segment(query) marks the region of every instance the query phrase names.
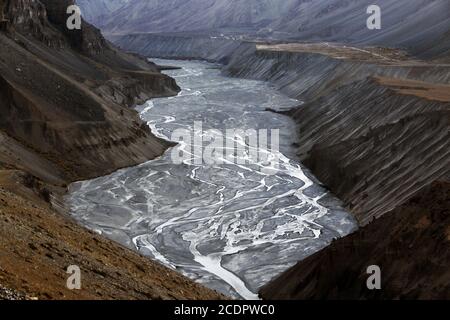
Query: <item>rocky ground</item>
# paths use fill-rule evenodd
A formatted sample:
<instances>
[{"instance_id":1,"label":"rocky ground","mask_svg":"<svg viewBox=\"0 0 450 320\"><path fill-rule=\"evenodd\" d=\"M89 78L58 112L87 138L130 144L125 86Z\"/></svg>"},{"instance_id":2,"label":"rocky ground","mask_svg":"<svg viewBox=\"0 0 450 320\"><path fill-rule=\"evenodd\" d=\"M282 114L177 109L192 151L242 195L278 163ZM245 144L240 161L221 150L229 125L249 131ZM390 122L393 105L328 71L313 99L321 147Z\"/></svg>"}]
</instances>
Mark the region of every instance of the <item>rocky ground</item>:
<instances>
[{"instance_id":1,"label":"rocky ground","mask_svg":"<svg viewBox=\"0 0 450 320\"><path fill-rule=\"evenodd\" d=\"M104 17L100 14L105 11L95 12L97 6L105 0L85 0L81 2L83 10L97 13L99 18L92 20L106 32L122 34L185 32L207 33L214 35L239 35L282 40L321 41L408 48L413 53L429 57L450 50L450 43L441 40L448 35L450 3L446 0L379 0L375 3L381 8L382 16L382 30L371 30L366 27L368 6L375 4L370 0L320 0L316 1L294 0L274 1L252 0L210 0L206 7L203 0L173 0L169 2L154 2L142 0L133 0Z\"/></svg>"},{"instance_id":2,"label":"rocky ground","mask_svg":"<svg viewBox=\"0 0 450 320\"><path fill-rule=\"evenodd\" d=\"M4 287L0 285L0 300L25 300L26 298L26 296L20 293L15 290L12 290Z\"/></svg>"}]
</instances>

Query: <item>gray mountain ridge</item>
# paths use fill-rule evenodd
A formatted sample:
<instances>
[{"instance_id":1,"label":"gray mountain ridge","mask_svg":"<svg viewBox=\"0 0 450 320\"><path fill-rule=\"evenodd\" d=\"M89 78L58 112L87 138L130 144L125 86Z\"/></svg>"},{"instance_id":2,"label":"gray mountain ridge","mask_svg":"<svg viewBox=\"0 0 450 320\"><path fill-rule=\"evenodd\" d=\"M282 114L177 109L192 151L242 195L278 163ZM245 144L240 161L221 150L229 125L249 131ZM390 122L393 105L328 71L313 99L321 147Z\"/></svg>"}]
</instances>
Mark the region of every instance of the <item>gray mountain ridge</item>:
<instances>
[{"instance_id":1,"label":"gray mountain ridge","mask_svg":"<svg viewBox=\"0 0 450 320\"><path fill-rule=\"evenodd\" d=\"M314 41L335 41L360 44L381 45L400 47L413 47L419 52L447 52L450 48L450 1L446 0L278 0L114 0L77 0L86 16L106 33L115 34L183 32L219 32L243 34L254 34L260 37ZM382 11L382 30L369 30L366 25L368 15L366 11L370 4L378 4ZM99 14L104 11L108 14Z\"/></svg>"},{"instance_id":2,"label":"gray mountain ridge","mask_svg":"<svg viewBox=\"0 0 450 320\"><path fill-rule=\"evenodd\" d=\"M121 7L129 2L131 0L94 0L96 1L90 0L76 0L76 2L82 9L82 14L84 19L88 21L97 25L104 19L106 18Z\"/></svg>"}]
</instances>

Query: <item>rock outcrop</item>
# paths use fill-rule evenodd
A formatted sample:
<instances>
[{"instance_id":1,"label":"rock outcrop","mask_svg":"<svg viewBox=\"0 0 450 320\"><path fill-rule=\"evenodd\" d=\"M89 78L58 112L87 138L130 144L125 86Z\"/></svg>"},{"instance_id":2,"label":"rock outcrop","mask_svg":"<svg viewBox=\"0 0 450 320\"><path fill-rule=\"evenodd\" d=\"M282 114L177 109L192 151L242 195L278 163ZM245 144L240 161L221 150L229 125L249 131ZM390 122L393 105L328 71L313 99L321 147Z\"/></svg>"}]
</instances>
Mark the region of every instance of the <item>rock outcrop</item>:
<instances>
[{"instance_id":1,"label":"rock outcrop","mask_svg":"<svg viewBox=\"0 0 450 320\"><path fill-rule=\"evenodd\" d=\"M131 0L76 0L77 5L82 8L82 15L85 20L95 25L99 24L110 16L114 12L119 9L124 5L128 3Z\"/></svg>"},{"instance_id":2,"label":"rock outcrop","mask_svg":"<svg viewBox=\"0 0 450 320\"><path fill-rule=\"evenodd\" d=\"M417 81L388 78L370 78L344 86L323 97L307 103L290 114L300 126L298 154L306 166L324 183L347 204L347 208L356 216L362 226L398 207L422 189L450 172L450 85L439 86Z\"/></svg>"}]
</instances>

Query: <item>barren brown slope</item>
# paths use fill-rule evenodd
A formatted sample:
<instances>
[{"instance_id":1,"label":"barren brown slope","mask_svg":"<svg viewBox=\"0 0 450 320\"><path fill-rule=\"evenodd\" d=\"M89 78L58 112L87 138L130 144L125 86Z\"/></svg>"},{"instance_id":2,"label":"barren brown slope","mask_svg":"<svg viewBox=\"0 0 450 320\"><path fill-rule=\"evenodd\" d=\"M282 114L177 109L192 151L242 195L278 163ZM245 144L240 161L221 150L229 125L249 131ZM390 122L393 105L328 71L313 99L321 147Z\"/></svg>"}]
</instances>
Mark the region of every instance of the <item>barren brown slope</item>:
<instances>
[{"instance_id":1,"label":"barren brown slope","mask_svg":"<svg viewBox=\"0 0 450 320\"><path fill-rule=\"evenodd\" d=\"M22 297L44 299L220 299L224 297L189 280L181 275L104 238L84 229L68 218L52 210L49 205L35 196L33 191L19 182L32 181L28 176L16 171L0 171L0 209L0 287L7 288ZM68 290L66 284L68 275L66 271L69 265L78 265L81 270L81 290ZM0 299L2 294L0 289Z\"/></svg>"}]
</instances>

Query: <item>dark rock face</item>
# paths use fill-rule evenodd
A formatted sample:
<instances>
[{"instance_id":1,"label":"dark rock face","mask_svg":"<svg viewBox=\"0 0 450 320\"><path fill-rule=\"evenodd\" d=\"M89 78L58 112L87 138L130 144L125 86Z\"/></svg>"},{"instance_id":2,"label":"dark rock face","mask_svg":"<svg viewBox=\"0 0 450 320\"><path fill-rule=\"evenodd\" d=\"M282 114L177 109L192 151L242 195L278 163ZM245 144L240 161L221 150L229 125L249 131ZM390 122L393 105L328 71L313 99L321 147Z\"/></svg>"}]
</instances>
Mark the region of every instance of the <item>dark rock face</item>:
<instances>
[{"instance_id":1,"label":"dark rock face","mask_svg":"<svg viewBox=\"0 0 450 320\"><path fill-rule=\"evenodd\" d=\"M450 299L450 252L447 248L450 244L450 182L435 182L421 191L411 199L398 208L359 230L354 234L334 242L328 247L301 262L261 289L260 295L265 299ZM381 268L381 290L369 290L365 284L368 278L367 267L375 264Z\"/></svg>"},{"instance_id":2,"label":"dark rock face","mask_svg":"<svg viewBox=\"0 0 450 320\"><path fill-rule=\"evenodd\" d=\"M362 225L400 205L418 191L446 174L450 167L449 126L450 103L447 99L439 99L439 94L435 96L405 95L401 88L425 92L429 90L450 91L450 87L437 84L450 82L450 67L401 61L390 64L348 59L335 59L323 53L270 51L259 50L243 44L242 50L236 51L225 69L225 74L271 82L288 95L303 100L304 104L288 113L296 120L299 127L298 153L300 158L325 185L347 204L348 209L352 211ZM375 75L398 79L391 85L371 77Z\"/></svg>"},{"instance_id":3,"label":"dark rock face","mask_svg":"<svg viewBox=\"0 0 450 320\"><path fill-rule=\"evenodd\" d=\"M99 30L82 20L81 30L69 30L66 26L67 19L69 16L66 11L69 6L75 4L75 0L40 0L45 6L49 21L55 26L67 37L73 48L86 54L98 54L108 49L108 45Z\"/></svg>"},{"instance_id":4,"label":"dark rock face","mask_svg":"<svg viewBox=\"0 0 450 320\"><path fill-rule=\"evenodd\" d=\"M247 45L235 53L224 71L230 75L269 81L288 94L306 102L288 113L299 125L298 155L317 177L347 204L347 208L354 213L363 227L353 235L337 241L329 247L307 259L268 284L260 293L264 299L382 299L407 298L412 299L449 298L449 275L448 235L450 208L448 179L450 167L450 105L449 66L407 60L388 63L354 58L351 53L339 59L334 59L331 52L303 52L298 48L289 52L281 50L258 50ZM366 268L373 264L381 266L383 281L381 291L369 291L366 286Z\"/></svg>"},{"instance_id":5,"label":"dark rock face","mask_svg":"<svg viewBox=\"0 0 450 320\"><path fill-rule=\"evenodd\" d=\"M167 148L167 143L155 138L133 110L127 108L153 97L177 94L179 89L174 80L160 73L155 66L135 55L129 55L115 49L101 35L97 29L84 22L81 30L70 31L66 28L67 8L73 1L59 1L45 0L41 1L21 0L17 1L2 1L4 17L12 28L0 32L0 109L2 113L0 120L0 132L17 141L8 144L11 155L1 159L0 166L15 167L28 171L49 182L66 182L106 174L118 168L132 165L160 155ZM22 146L27 150L27 157L16 157L14 153L23 153Z\"/></svg>"}]
</instances>

